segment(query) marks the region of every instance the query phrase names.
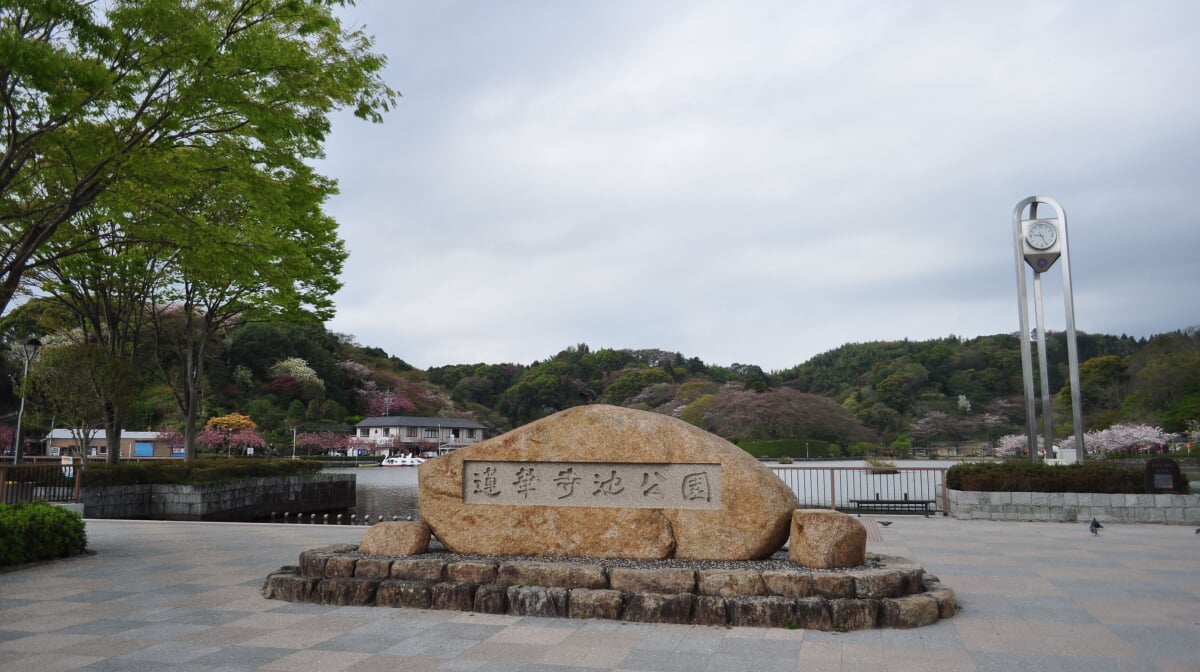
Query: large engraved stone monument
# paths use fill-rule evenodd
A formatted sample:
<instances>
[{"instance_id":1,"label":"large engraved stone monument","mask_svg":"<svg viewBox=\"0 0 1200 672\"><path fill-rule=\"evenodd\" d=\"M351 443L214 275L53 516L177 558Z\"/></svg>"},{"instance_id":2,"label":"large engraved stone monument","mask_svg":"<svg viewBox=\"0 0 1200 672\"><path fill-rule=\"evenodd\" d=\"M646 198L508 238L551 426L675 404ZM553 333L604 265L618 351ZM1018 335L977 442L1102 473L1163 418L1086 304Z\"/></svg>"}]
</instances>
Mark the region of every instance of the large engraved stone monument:
<instances>
[{"instance_id":1,"label":"large engraved stone monument","mask_svg":"<svg viewBox=\"0 0 1200 672\"><path fill-rule=\"evenodd\" d=\"M358 546L334 546L302 552L299 563L269 574L261 592L268 598L333 605L457 610L520 616L617 619L635 622L854 630L877 627L920 627L955 614L954 593L904 559L865 553L866 530L858 520L831 510L801 510L791 489L748 454L718 437L665 415L595 404L568 410L495 438L424 463L419 472L419 504L423 520L375 524ZM772 555L790 538L789 562L756 560ZM442 543L430 548L430 532Z\"/></svg>"},{"instance_id":2,"label":"large engraved stone monument","mask_svg":"<svg viewBox=\"0 0 1200 672\"><path fill-rule=\"evenodd\" d=\"M733 444L682 421L664 415L605 405L590 405L571 409L420 465L419 504L422 518L445 547L459 553L603 558L747 560L770 556L787 541L793 512L799 504L793 491L770 471Z\"/></svg>"}]
</instances>

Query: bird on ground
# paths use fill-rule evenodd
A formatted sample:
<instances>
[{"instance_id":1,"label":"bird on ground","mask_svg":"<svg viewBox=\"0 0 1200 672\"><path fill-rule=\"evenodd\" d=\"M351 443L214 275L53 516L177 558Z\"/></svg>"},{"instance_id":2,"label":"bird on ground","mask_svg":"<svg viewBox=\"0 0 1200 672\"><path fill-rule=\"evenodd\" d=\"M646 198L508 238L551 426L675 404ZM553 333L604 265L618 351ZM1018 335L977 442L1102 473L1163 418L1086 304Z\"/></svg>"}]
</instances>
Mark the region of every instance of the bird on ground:
<instances>
[{"instance_id":1,"label":"bird on ground","mask_svg":"<svg viewBox=\"0 0 1200 672\"><path fill-rule=\"evenodd\" d=\"M1098 536L1098 531L1104 527L1094 518L1093 518L1089 526L1090 531L1093 535Z\"/></svg>"},{"instance_id":2,"label":"bird on ground","mask_svg":"<svg viewBox=\"0 0 1200 672\"><path fill-rule=\"evenodd\" d=\"M882 520L878 520L880 521L877 521L879 525L886 527L891 525L893 521ZM1196 532L1200 533L1200 529Z\"/></svg>"}]
</instances>

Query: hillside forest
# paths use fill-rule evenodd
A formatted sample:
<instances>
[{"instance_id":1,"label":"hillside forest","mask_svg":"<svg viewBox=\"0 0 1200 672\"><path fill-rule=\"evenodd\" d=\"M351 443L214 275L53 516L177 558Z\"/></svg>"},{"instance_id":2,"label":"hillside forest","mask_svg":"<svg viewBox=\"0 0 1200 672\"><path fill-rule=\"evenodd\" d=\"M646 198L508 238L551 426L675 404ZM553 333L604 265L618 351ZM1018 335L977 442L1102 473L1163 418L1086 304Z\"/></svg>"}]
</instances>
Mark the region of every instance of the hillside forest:
<instances>
[{"instance_id":1,"label":"hillside forest","mask_svg":"<svg viewBox=\"0 0 1200 672\"><path fill-rule=\"evenodd\" d=\"M566 408L589 403L615 404L670 415L734 441L803 440L830 447L834 454L901 453L914 446L942 445L992 447L1000 437L1025 431L1019 340L1015 334L846 344L786 370L768 372L753 364L716 365L670 350L593 348L580 343L533 363L467 363L418 370L381 349L357 343L353 336L329 332L319 320L257 320L248 313L212 334L204 351L198 433L199 449L276 453L291 449L294 436L303 454L343 449L355 423L368 416L403 415L473 418L495 435ZM44 345L31 362L24 422L27 448L36 454L36 440L52 427L77 422L103 427L106 405L120 404L127 430L182 431L184 416L177 393L187 347L170 348L171 325L143 326L140 351L118 370L105 370L104 360L79 343L71 312L51 297L27 302L0 321L0 337L13 344L34 333ZM1149 338L1078 334L1084 429L1097 431L1120 423L1153 425L1187 437L1200 427L1200 330L1192 328ZM1047 347L1056 437L1073 434L1065 334L1048 333ZM23 359L15 344L3 364L9 379L19 384ZM11 419L19 402L19 385L6 387L0 405Z\"/></svg>"},{"instance_id":2,"label":"hillside forest","mask_svg":"<svg viewBox=\"0 0 1200 672\"><path fill-rule=\"evenodd\" d=\"M997 446L1025 425L1018 335L847 344L786 370L769 372L754 364L719 365L673 350L596 348L580 343L532 363L456 363L419 371L394 354L327 330L348 252L325 205L339 192L336 180L317 172L335 112L345 111L366 122L381 124L401 95L382 79L388 62L365 30L340 18L337 2L318 0L56 3L23 0L0 3L0 284L0 370L0 453L15 447L35 455L48 429L179 431L185 460L206 452L263 454L337 451L361 417L384 415L470 417L497 434L575 405L604 402L678 417L741 444L775 441L841 455L941 445ZM1195 435L1200 421L1200 327L1146 338L1079 334L1082 412L1089 431L1140 424ZM1047 332L1054 425L1062 437L1072 432L1064 335Z\"/></svg>"}]
</instances>

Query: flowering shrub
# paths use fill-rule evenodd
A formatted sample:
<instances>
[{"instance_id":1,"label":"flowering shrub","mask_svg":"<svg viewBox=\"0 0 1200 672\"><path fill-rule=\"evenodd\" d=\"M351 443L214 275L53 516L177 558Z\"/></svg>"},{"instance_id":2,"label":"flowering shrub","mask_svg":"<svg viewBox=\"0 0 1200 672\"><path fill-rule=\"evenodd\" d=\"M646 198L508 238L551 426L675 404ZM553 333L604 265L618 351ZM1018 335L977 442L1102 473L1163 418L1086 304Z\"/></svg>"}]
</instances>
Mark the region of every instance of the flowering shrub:
<instances>
[{"instance_id":1,"label":"flowering shrub","mask_svg":"<svg viewBox=\"0 0 1200 672\"><path fill-rule=\"evenodd\" d=\"M282 360L271 367L270 372L275 378L286 376L302 382L313 382L318 384L322 387L325 385L313 368L303 358L293 357Z\"/></svg>"}]
</instances>

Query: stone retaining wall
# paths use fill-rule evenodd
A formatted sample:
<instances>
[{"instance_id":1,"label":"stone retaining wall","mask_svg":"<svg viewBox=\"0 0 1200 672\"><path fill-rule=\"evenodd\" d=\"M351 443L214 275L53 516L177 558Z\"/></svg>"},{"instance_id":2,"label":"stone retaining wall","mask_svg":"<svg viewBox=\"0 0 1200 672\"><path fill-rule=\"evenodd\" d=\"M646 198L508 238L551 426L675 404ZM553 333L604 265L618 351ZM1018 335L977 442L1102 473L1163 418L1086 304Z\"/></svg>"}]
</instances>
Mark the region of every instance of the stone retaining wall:
<instances>
[{"instance_id":1,"label":"stone retaining wall","mask_svg":"<svg viewBox=\"0 0 1200 672\"><path fill-rule=\"evenodd\" d=\"M1200 494L1177 495L1173 494L1036 493L1024 492L985 492L961 491L950 489L948 495L950 516L961 519L1070 522L1089 521L1094 518L1101 522L1139 523L1200 524Z\"/></svg>"},{"instance_id":2,"label":"stone retaining wall","mask_svg":"<svg viewBox=\"0 0 1200 672\"><path fill-rule=\"evenodd\" d=\"M316 474L307 476L268 477L205 485L178 485L150 484L83 488L81 494L86 518L103 518L185 520L245 520L268 517L273 513L341 510L355 507L355 476L351 474Z\"/></svg>"},{"instance_id":3,"label":"stone retaining wall","mask_svg":"<svg viewBox=\"0 0 1200 672\"><path fill-rule=\"evenodd\" d=\"M261 591L266 598L334 605L456 610L524 616L612 619L639 622L846 630L920 627L955 614L954 594L917 565L901 558L869 554L865 568L831 571L797 569L717 569L666 567L646 568L606 567L584 561L558 562L486 560L449 561L434 553L400 559L357 554L357 546L335 546L302 552L299 566L286 566L268 576Z\"/></svg>"}]
</instances>

